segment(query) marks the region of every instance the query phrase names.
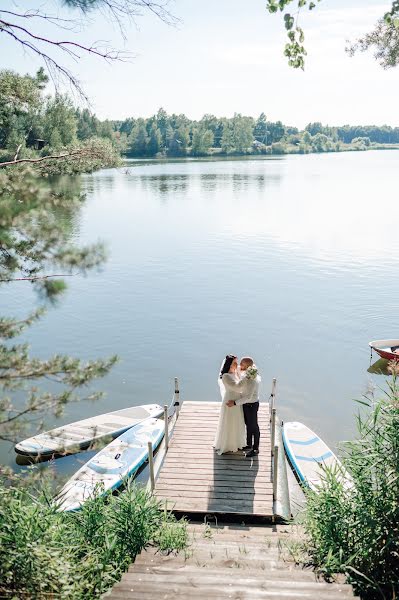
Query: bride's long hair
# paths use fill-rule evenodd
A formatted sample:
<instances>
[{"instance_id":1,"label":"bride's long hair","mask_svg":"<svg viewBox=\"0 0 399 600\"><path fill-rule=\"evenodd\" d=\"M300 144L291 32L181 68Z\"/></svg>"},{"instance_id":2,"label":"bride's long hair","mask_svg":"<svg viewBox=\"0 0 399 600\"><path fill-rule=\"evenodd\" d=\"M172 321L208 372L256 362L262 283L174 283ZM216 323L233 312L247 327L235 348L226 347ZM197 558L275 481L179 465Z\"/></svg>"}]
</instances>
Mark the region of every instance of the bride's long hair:
<instances>
[{"instance_id":1,"label":"bride's long hair","mask_svg":"<svg viewBox=\"0 0 399 600\"><path fill-rule=\"evenodd\" d=\"M237 356L230 354L225 357L225 358L221 366L219 378L221 379L223 375L223 374L228 373L234 360L236 360Z\"/></svg>"}]
</instances>

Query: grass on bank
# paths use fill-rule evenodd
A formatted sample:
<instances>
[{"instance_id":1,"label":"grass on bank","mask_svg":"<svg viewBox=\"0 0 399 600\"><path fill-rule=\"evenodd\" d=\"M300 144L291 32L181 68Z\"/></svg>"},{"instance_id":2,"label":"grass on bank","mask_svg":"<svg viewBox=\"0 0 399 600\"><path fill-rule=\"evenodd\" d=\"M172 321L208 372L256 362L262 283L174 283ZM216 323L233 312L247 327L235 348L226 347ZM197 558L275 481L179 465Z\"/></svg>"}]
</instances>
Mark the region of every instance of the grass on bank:
<instances>
[{"instance_id":1,"label":"grass on bank","mask_svg":"<svg viewBox=\"0 0 399 600\"><path fill-rule=\"evenodd\" d=\"M364 411L357 418L358 435L354 441L344 443L342 462L345 469L350 473L353 483L350 487L344 485L341 474L337 470L325 469L323 485L318 493L308 491L304 523L310 542L309 551L313 564L327 577L337 573L345 573L362 598L398 599L399 595L399 388L397 378L394 374L385 397L378 401L362 402Z\"/></svg>"},{"instance_id":2,"label":"grass on bank","mask_svg":"<svg viewBox=\"0 0 399 600\"><path fill-rule=\"evenodd\" d=\"M119 580L137 554L148 544L153 544L163 551L181 550L187 545L187 530L185 521L177 522L171 514L161 509L159 504L150 494L128 481L124 492L116 496L110 495L87 502L81 511L74 513L57 512L51 503L51 495L42 487L38 495L34 495L27 486L1 485L0 490L0 596L42 598L92 599L97 598Z\"/></svg>"}]
</instances>

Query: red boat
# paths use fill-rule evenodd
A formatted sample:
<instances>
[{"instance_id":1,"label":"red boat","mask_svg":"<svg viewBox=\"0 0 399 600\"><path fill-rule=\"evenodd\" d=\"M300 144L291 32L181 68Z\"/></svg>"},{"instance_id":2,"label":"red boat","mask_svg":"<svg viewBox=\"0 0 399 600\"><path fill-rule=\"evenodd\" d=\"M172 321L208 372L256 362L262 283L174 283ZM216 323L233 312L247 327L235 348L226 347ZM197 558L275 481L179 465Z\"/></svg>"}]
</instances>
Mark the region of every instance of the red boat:
<instances>
[{"instance_id":1,"label":"red boat","mask_svg":"<svg viewBox=\"0 0 399 600\"><path fill-rule=\"evenodd\" d=\"M387 360L399 360L399 339L387 339L385 340L377 340L369 342L371 349L376 351L379 356Z\"/></svg>"}]
</instances>

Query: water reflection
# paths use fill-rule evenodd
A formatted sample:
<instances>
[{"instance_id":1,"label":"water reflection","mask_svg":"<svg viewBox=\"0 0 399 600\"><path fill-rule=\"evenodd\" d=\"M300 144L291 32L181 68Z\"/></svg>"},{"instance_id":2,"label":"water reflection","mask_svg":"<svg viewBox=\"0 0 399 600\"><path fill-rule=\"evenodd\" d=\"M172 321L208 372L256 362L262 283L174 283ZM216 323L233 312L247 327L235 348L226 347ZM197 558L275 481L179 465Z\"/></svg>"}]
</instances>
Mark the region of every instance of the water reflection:
<instances>
[{"instance_id":1,"label":"water reflection","mask_svg":"<svg viewBox=\"0 0 399 600\"><path fill-rule=\"evenodd\" d=\"M389 365L389 361L386 360L381 358L371 365L370 366L367 370L369 373L388 376L392 374L392 372Z\"/></svg>"},{"instance_id":2,"label":"water reflection","mask_svg":"<svg viewBox=\"0 0 399 600\"><path fill-rule=\"evenodd\" d=\"M353 434L354 398L360 398L374 380L383 386L383 378L368 370L369 362L368 341L392 336L392 317L397 310L399 238L396 231L399 208L396 197L399 152L373 152L300 156L282 158L184 161L135 161L128 170L105 171L81 177L88 201L82 204L79 237L83 243L104 239L110 247L110 259L101 273L73 280L61 305L28 334L39 355L60 351L90 358L118 353L123 360L99 386L109 394L97 404L71 405L60 421L45 424L51 427L110 410L150 402L167 403L175 375L180 376L183 400L219 400L215 374L225 352L254 355L263 375L263 398L268 396L272 377L278 378L278 408L281 419L303 421L332 446ZM11 290L3 297L8 306L19 305L22 312L24 299ZM69 463L60 458L60 468Z\"/></svg>"}]
</instances>

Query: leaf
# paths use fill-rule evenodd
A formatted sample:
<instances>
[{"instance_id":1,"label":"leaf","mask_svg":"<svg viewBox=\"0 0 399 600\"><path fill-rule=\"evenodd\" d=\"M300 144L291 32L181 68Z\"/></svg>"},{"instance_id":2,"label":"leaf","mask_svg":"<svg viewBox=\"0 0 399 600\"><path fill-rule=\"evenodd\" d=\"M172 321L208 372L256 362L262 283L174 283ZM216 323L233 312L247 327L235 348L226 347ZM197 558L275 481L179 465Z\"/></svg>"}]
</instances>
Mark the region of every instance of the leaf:
<instances>
[{"instance_id":1,"label":"leaf","mask_svg":"<svg viewBox=\"0 0 399 600\"><path fill-rule=\"evenodd\" d=\"M316 6L317 5L313 2L310 2L309 6L309 10L313 10Z\"/></svg>"},{"instance_id":2,"label":"leaf","mask_svg":"<svg viewBox=\"0 0 399 600\"><path fill-rule=\"evenodd\" d=\"M291 30L293 28L295 20L294 19L291 14L287 13L284 15L285 27L287 30Z\"/></svg>"}]
</instances>

